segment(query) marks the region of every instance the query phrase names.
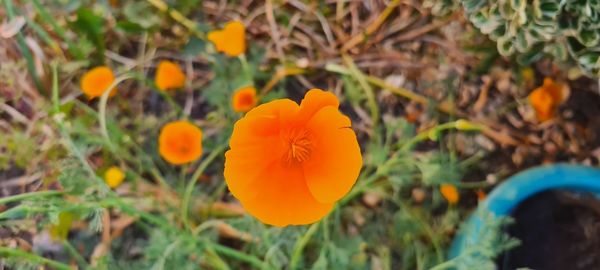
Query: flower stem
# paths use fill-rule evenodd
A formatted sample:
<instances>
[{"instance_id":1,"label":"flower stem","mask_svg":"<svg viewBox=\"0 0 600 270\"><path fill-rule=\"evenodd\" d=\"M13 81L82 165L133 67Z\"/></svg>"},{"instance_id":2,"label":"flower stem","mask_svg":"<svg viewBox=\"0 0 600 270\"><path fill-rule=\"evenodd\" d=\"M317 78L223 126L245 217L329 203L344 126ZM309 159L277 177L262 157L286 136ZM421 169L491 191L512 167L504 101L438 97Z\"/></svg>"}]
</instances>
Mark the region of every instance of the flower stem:
<instances>
[{"instance_id":1,"label":"flower stem","mask_svg":"<svg viewBox=\"0 0 600 270\"><path fill-rule=\"evenodd\" d=\"M375 96L373 89L367 81L365 75L358 68L350 56L344 54L342 57L350 73L358 82L364 90L368 105L371 113L371 119L373 128L376 126L379 120L379 107L376 101Z\"/></svg>"},{"instance_id":2,"label":"flower stem","mask_svg":"<svg viewBox=\"0 0 600 270\"><path fill-rule=\"evenodd\" d=\"M429 270L441 270L454 268L456 265L455 261L453 260L449 260L445 262L444 262L433 267Z\"/></svg>"},{"instance_id":3,"label":"flower stem","mask_svg":"<svg viewBox=\"0 0 600 270\"><path fill-rule=\"evenodd\" d=\"M171 18L179 23L185 27L191 32L199 39L205 39L205 34L201 31L200 31L196 25L196 23L187 18L180 12L168 6L168 4L162 0L146 0L148 2L160 11L168 13Z\"/></svg>"},{"instance_id":4,"label":"flower stem","mask_svg":"<svg viewBox=\"0 0 600 270\"><path fill-rule=\"evenodd\" d=\"M242 54L238 56L238 58L240 61L244 75L249 82L252 83L253 81L253 75L248 63L247 59L245 54Z\"/></svg>"},{"instance_id":5,"label":"flower stem","mask_svg":"<svg viewBox=\"0 0 600 270\"><path fill-rule=\"evenodd\" d=\"M8 256L18 257L31 262L38 264L42 264L60 270L70 270L72 269L69 265L56 261L45 258L35 254L26 252L19 249L15 248L0 247L0 251L1 257L10 257Z\"/></svg>"},{"instance_id":6,"label":"flower stem","mask_svg":"<svg viewBox=\"0 0 600 270\"><path fill-rule=\"evenodd\" d=\"M313 223L307 230L302 237L297 241L293 251L292 256L290 261L290 265L289 269L294 270L294 269L298 269L298 264L301 259L304 248L308 243L312 236L316 233L318 228L319 228L320 222L316 222L318 223Z\"/></svg>"},{"instance_id":7,"label":"flower stem","mask_svg":"<svg viewBox=\"0 0 600 270\"><path fill-rule=\"evenodd\" d=\"M218 244L207 242L204 244L213 249L217 252L230 257L236 259L240 261L246 262L255 267L259 269L270 269L262 261L255 257L236 250L229 247Z\"/></svg>"},{"instance_id":8,"label":"flower stem","mask_svg":"<svg viewBox=\"0 0 600 270\"><path fill-rule=\"evenodd\" d=\"M118 84L128 79L133 78L132 75L125 74L115 79L115 81L108 87L104 91L100 99L99 106L99 111L98 116L102 134L107 144L112 150L114 147L110 140L107 128L106 121L106 112L107 104L109 96L112 91L111 89L115 88Z\"/></svg>"},{"instance_id":9,"label":"flower stem","mask_svg":"<svg viewBox=\"0 0 600 270\"><path fill-rule=\"evenodd\" d=\"M36 192L24 193L8 197L2 198L0 198L0 205L3 205L11 202L23 200L38 197L47 197L61 195L65 193L62 191L56 191L52 190L50 191L44 191Z\"/></svg>"},{"instance_id":10,"label":"flower stem","mask_svg":"<svg viewBox=\"0 0 600 270\"><path fill-rule=\"evenodd\" d=\"M82 267L82 269L88 269L89 265L85 259L71 244L68 240L64 240L63 242L63 246L74 260L76 261L78 265Z\"/></svg>"},{"instance_id":11,"label":"flower stem","mask_svg":"<svg viewBox=\"0 0 600 270\"><path fill-rule=\"evenodd\" d=\"M27 63L27 67L37 89L39 93L43 94L46 92L42 84L38 74L33 56L28 46L27 46L23 32L19 31L16 35L17 43L20 50ZM16 16L14 8L13 0L4 0L4 5L6 10L6 14L9 20L13 20Z\"/></svg>"},{"instance_id":12,"label":"flower stem","mask_svg":"<svg viewBox=\"0 0 600 270\"><path fill-rule=\"evenodd\" d=\"M213 160L225 150L228 144L224 143L214 148L210 154L202 161L189 180L185 189L182 201L181 210L181 215L183 223L187 228L191 229L188 216L189 205L195 184L197 180L202 174Z\"/></svg>"}]
</instances>

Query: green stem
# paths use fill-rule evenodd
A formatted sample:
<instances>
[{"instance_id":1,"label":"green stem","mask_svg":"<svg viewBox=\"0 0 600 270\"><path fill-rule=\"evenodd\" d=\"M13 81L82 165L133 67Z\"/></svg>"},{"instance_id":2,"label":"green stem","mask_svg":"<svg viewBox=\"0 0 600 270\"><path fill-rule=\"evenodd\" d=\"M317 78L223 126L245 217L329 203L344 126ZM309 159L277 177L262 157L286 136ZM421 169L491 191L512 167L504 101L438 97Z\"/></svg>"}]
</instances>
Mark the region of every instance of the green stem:
<instances>
[{"instance_id":1,"label":"green stem","mask_svg":"<svg viewBox=\"0 0 600 270\"><path fill-rule=\"evenodd\" d=\"M176 21L188 29L188 31L192 32L196 37L200 39L204 39L205 35L202 31L198 29L196 23L187 18L180 12L168 6L166 2L162 0L146 0L151 4L160 11L168 13L172 19Z\"/></svg>"},{"instance_id":2,"label":"green stem","mask_svg":"<svg viewBox=\"0 0 600 270\"><path fill-rule=\"evenodd\" d=\"M57 64L58 63L54 62L51 64L52 72L52 94L53 112L56 116L60 111L60 105L59 90L58 81L57 68Z\"/></svg>"},{"instance_id":3,"label":"green stem","mask_svg":"<svg viewBox=\"0 0 600 270\"><path fill-rule=\"evenodd\" d=\"M181 210L181 215L183 223L186 227L191 229L189 222L188 214L189 205L195 184L197 180L202 174L206 169L211 162L220 154L225 150L228 144L225 143L220 145L213 149L211 153L205 158L192 175L188 182L183 195Z\"/></svg>"},{"instance_id":4,"label":"green stem","mask_svg":"<svg viewBox=\"0 0 600 270\"><path fill-rule=\"evenodd\" d=\"M445 130L452 129L456 128L456 121L451 121L453 122L449 122L437 125L418 134L411 139L407 142L400 148L400 152L409 150L416 144L426 140L432 139L431 136L434 133L438 133Z\"/></svg>"},{"instance_id":5,"label":"green stem","mask_svg":"<svg viewBox=\"0 0 600 270\"><path fill-rule=\"evenodd\" d=\"M176 102L170 94L163 90L156 89L156 90L167 102L176 112L177 116L181 116L183 114L183 110L181 106Z\"/></svg>"},{"instance_id":6,"label":"green stem","mask_svg":"<svg viewBox=\"0 0 600 270\"><path fill-rule=\"evenodd\" d=\"M17 35L17 42L19 46L21 52L27 63L28 70L35 84L38 91L43 94L45 91L38 76L33 57L25 41L25 38L21 31ZM13 20L15 16L15 13L12 0L3 0L9 20Z\"/></svg>"},{"instance_id":7,"label":"green stem","mask_svg":"<svg viewBox=\"0 0 600 270\"><path fill-rule=\"evenodd\" d=\"M292 256L290 261L290 265L289 269L293 270L298 269L298 264L302 257L303 251L305 247L314 234L316 233L319 227L320 222L316 222L318 223L313 223L299 240L297 241L293 251Z\"/></svg>"},{"instance_id":8,"label":"green stem","mask_svg":"<svg viewBox=\"0 0 600 270\"><path fill-rule=\"evenodd\" d=\"M24 193L8 197L2 198L0 198L0 205L4 205L8 203L37 197L47 197L61 195L66 193L62 191L57 191L51 190L53 191L44 191L36 192Z\"/></svg>"},{"instance_id":9,"label":"green stem","mask_svg":"<svg viewBox=\"0 0 600 270\"><path fill-rule=\"evenodd\" d=\"M84 53L77 48L68 38L65 29L58 25L52 16L47 12L45 7L37 0L33 0L34 7L44 21L50 25L54 31L67 45L68 50L76 59L81 60L85 58Z\"/></svg>"},{"instance_id":10,"label":"green stem","mask_svg":"<svg viewBox=\"0 0 600 270\"><path fill-rule=\"evenodd\" d=\"M99 111L98 116L102 134L107 144L112 150L114 147L110 140L110 137L108 133L106 121L106 111L108 99L112 91L111 89L115 88L118 84L128 79L133 78L133 76L131 75L124 74L115 79L104 91L100 99L99 106Z\"/></svg>"},{"instance_id":11,"label":"green stem","mask_svg":"<svg viewBox=\"0 0 600 270\"><path fill-rule=\"evenodd\" d=\"M77 158L92 178L102 187L102 191L105 192L111 191L108 187L96 174L93 169L89 164L84 156L71 139L69 134L63 122L58 120L57 123L60 135L63 137L63 143L67 149L71 151ZM60 106L59 101L58 78L57 75L56 65L54 65L53 68L52 96L53 98L53 107L56 114L59 110Z\"/></svg>"},{"instance_id":12,"label":"green stem","mask_svg":"<svg viewBox=\"0 0 600 270\"><path fill-rule=\"evenodd\" d=\"M349 194L339 201L337 208L345 204L368 189L370 185L379 179L380 179L381 175L379 173L375 173L362 181L360 181L360 186L358 186L352 189Z\"/></svg>"},{"instance_id":13,"label":"green stem","mask_svg":"<svg viewBox=\"0 0 600 270\"><path fill-rule=\"evenodd\" d=\"M245 77L246 75L246 79L252 83L253 81L253 75L250 68L245 54L242 54L237 57L239 58Z\"/></svg>"},{"instance_id":14,"label":"green stem","mask_svg":"<svg viewBox=\"0 0 600 270\"><path fill-rule=\"evenodd\" d=\"M4 255L0 257L7 257L9 256L18 257L31 262L38 264L46 265L53 268L60 270L70 270L72 269L69 265L59 262L45 258L35 254L26 252L19 249L15 248L0 247L0 254Z\"/></svg>"},{"instance_id":15,"label":"green stem","mask_svg":"<svg viewBox=\"0 0 600 270\"><path fill-rule=\"evenodd\" d=\"M53 40L45 30L38 24L26 15L26 21L28 26L36 32L45 43L57 53L63 55L63 54L62 50L57 42Z\"/></svg>"},{"instance_id":16,"label":"green stem","mask_svg":"<svg viewBox=\"0 0 600 270\"><path fill-rule=\"evenodd\" d=\"M435 266L429 269L432 270L441 270L454 268L456 265L455 261L453 260L449 260L447 261L442 263Z\"/></svg>"},{"instance_id":17,"label":"green stem","mask_svg":"<svg viewBox=\"0 0 600 270\"><path fill-rule=\"evenodd\" d=\"M477 182L461 182L456 184L457 187L462 188L471 188L469 189L478 188L483 188L491 185L490 184L490 183L486 181L479 181Z\"/></svg>"},{"instance_id":18,"label":"green stem","mask_svg":"<svg viewBox=\"0 0 600 270\"><path fill-rule=\"evenodd\" d=\"M150 172L155 179L158 183L160 185L165 189L170 191L171 189L171 188L164 178L160 173L156 167L154 167L150 169Z\"/></svg>"},{"instance_id":19,"label":"green stem","mask_svg":"<svg viewBox=\"0 0 600 270\"><path fill-rule=\"evenodd\" d=\"M269 269L262 261L255 257L225 246L208 242L205 242L205 244L213 249L217 252L235 259L248 263L256 268L261 269Z\"/></svg>"},{"instance_id":20,"label":"green stem","mask_svg":"<svg viewBox=\"0 0 600 270\"><path fill-rule=\"evenodd\" d=\"M366 79L364 75L358 68L355 64L351 57L345 55L341 55L350 72L358 82L364 90L371 114L373 128L377 125L379 118L379 107L376 101L374 92L372 88Z\"/></svg>"},{"instance_id":21,"label":"green stem","mask_svg":"<svg viewBox=\"0 0 600 270\"><path fill-rule=\"evenodd\" d=\"M76 261L78 265L82 267L82 269L89 269L90 267L86 260L81 255L71 244L68 240L64 240L63 242L63 246L74 260Z\"/></svg>"}]
</instances>

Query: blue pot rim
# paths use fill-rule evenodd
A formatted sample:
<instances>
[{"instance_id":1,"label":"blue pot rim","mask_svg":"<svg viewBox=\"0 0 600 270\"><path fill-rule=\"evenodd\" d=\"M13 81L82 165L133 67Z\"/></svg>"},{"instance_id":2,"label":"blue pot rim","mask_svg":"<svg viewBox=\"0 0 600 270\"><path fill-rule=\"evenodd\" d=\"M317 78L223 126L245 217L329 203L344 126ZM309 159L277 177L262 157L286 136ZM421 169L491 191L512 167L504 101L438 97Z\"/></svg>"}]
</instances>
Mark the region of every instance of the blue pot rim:
<instances>
[{"instance_id":1,"label":"blue pot rim","mask_svg":"<svg viewBox=\"0 0 600 270\"><path fill-rule=\"evenodd\" d=\"M564 190L585 192L589 192L600 196L600 169L578 165L559 164L555 165L549 165L533 168L514 175L495 188L488 196L478 207L475 213L479 211L485 211L493 213L496 216L508 216L521 202L534 195L547 190ZM449 258L453 258L459 255L466 247L467 243L477 243L479 234L483 223L480 216L476 214L472 214L465 225L458 233L455 237L450 249Z\"/></svg>"}]
</instances>

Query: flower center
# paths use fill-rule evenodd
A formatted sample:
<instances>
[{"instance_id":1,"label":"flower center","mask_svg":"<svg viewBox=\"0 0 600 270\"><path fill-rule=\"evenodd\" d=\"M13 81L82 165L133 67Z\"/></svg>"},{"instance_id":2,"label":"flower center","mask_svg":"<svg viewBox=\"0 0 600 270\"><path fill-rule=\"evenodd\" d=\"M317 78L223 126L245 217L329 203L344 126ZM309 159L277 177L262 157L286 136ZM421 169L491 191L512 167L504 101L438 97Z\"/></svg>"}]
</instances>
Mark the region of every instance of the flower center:
<instances>
[{"instance_id":1,"label":"flower center","mask_svg":"<svg viewBox=\"0 0 600 270\"><path fill-rule=\"evenodd\" d=\"M253 97L252 96L248 94L245 94L240 96L239 103L242 106L248 106L252 105L253 101Z\"/></svg>"},{"instance_id":2,"label":"flower center","mask_svg":"<svg viewBox=\"0 0 600 270\"><path fill-rule=\"evenodd\" d=\"M284 140L288 148L284 158L287 163L290 164L297 162L302 162L308 159L310 155L313 145L312 146L311 134L305 129L293 129L284 134Z\"/></svg>"}]
</instances>

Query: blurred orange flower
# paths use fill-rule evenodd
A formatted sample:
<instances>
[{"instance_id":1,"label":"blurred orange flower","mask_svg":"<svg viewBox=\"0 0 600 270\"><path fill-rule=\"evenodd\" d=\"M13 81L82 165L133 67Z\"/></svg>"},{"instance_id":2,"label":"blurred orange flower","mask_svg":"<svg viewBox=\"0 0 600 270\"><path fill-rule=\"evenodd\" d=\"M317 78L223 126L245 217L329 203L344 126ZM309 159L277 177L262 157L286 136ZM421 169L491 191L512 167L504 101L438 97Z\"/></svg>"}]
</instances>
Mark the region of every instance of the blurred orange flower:
<instances>
[{"instance_id":1,"label":"blurred orange flower","mask_svg":"<svg viewBox=\"0 0 600 270\"><path fill-rule=\"evenodd\" d=\"M542 86L539 87L532 91L528 97L529 102L536 112L537 119L541 122L546 121L554 117L559 105L567 98L568 94L568 88L563 84L556 82L550 78L545 78Z\"/></svg>"},{"instance_id":2,"label":"blurred orange flower","mask_svg":"<svg viewBox=\"0 0 600 270\"><path fill-rule=\"evenodd\" d=\"M255 107L258 101L256 95L256 90L253 86L249 86L238 89L235 93L232 98L232 107L235 112L246 112L250 110Z\"/></svg>"},{"instance_id":3,"label":"blurred orange flower","mask_svg":"<svg viewBox=\"0 0 600 270\"><path fill-rule=\"evenodd\" d=\"M487 194L483 190L479 189L475 191L475 192L477 196L478 201L482 201L486 199L487 198Z\"/></svg>"},{"instance_id":4,"label":"blurred orange flower","mask_svg":"<svg viewBox=\"0 0 600 270\"><path fill-rule=\"evenodd\" d=\"M202 131L196 126L184 120L179 121L175 121L167 124L161 129L158 141L160 155L168 162L175 165L179 165L191 162L198 159L202 153Z\"/></svg>"},{"instance_id":5,"label":"blurred orange flower","mask_svg":"<svg viewBox=\"0 0 600 270\"><path fill-rule=\"evenodd\" d=\"M162 60L159 64L156 71L155 78L155 84L159 90L171 90L181 88L184 86L186 77L182 70L177 64L166 60Z\"/></svg>"},{"instance_id":6,"label":"blurred orange flower","mask_svg":"<svg viewBox=\"0 0 600 270\"><path fill-rule=\"evenodd\" d=\"M350 120L338 110L339 101L332 93L313 88L305 96L300 105L288 99L281 99L257 106L236 123L230 141L230 150L226 153L224 176L230 190L248 212L264 223L279 226L309 224L317 221L330 212L335 202L342 198L354 185L362 166L362 158L359 145Z\"/></svg>"},{"instance_id":7,"label":"blurred orange flower","mask_svg":"<svg viewBox=\"0 0 600 270\"><path fill-rule=\"evenodd\" d=\"M90 70L84 74L81 80L80 85L81 89L88 98L92 99L96 97L100 97L109 86L115 81L115 77L111 69L105 66L99 66ZM116 88L113 88L111 93L108 95L113 96L116 92Z\"/></svg>"},{"instance_id":8,"label":"blurred orange flower","mask_svg":"<svg viewBox=\"0 0 600 270\"><path fill-rule=\"evenodd\" d=\"M454 185L448 184L443 184L441 185L440 186L440 192L444 198L448 201L448 203L452 205L456 204L459 200L460 196L458 190Z\"/></svg>"},{"instance_id":9,"label":"blurred orange flower","mask_svg":"<svg viewBox=\"0 0 600 270\"><path fill-rule=\"evenodd\" d=\"M208 40L212 42L216 46L217 51L222 52L229 56L236 56L240 55L244 53L246 49L245 32L245 27L242 22L238 21L232 21L225 24L223 30L218 30L210 31L207 36Z\"/></svg>"}]
</instances>

